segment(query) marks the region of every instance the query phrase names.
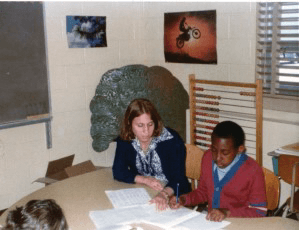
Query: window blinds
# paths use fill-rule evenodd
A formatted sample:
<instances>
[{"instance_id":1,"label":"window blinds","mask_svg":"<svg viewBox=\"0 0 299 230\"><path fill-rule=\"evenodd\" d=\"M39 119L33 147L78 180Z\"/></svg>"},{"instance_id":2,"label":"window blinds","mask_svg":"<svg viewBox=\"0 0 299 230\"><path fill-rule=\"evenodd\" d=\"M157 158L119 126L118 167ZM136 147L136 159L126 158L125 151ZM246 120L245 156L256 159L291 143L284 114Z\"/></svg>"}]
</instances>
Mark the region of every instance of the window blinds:
<instances>
[{"instance_id":1,"label":"window blinds","mask_svg":"<svg viewBox=\"0 0 299 230\"><path fill-rule=\"evenodd\" d=\"M263 79L263 85L264 93L275 95L299 96L299 50L298 46L299 40L299 2L261 2L258 3L257 22L257 48L256 71L257 77Z\"/></svg>"}]
</instances>

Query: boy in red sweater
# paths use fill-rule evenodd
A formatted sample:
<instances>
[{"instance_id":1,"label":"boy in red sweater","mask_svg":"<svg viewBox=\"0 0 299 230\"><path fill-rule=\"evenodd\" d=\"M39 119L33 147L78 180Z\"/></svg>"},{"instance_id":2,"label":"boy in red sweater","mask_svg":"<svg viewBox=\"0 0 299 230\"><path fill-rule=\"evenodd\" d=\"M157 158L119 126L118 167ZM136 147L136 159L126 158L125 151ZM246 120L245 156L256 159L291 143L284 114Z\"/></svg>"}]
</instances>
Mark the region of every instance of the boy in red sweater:
<instances>
[{"instance_id":1,"label":"boy in red sweater","mask_svg":"<svg viewBox=\"0 0 299 230\"><path fill-rule=\"evenodd\" d=\"M180 196L177 204L175 195L171 197L169 204L171 208L176 209L182 206L194 206L201 203L208 202L208 210L207 219L213 221L221 221L228 217L261 217L265 216L267 211L266 206L266 196L264 176L262 169L256 162L245 154L245 135L243 129L236 123L229 121L225 121L218 124L214 129L212 133L212 147L204 154L201 165L201 174L198 188L190 193Z\"/></svg>"}]
</instances>

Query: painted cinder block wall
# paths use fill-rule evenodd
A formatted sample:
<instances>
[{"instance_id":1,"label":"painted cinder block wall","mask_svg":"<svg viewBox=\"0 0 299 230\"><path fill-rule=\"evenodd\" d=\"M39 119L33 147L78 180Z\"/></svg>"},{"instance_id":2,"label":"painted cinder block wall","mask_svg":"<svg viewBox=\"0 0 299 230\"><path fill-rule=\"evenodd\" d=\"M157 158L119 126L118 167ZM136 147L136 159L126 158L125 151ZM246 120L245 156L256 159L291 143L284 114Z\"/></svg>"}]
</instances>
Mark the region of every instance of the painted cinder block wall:
<instances>
[{"instance_id":1,"label":"painted cinder block wall","mask_svg":"<svg viewBox=\"0 0 299 230\"><path fill-rule=\"evenodd\" d=\"M179 79L188 92L188 75L194 73L196 78L203 79L248 82L255 82L256 3L252 2L215 2L195 2L191 3L175 2L58 2L44 2L50 90L53 120L52 125L52 148L47 150L45 124L39 124L2 130L0 132L0 209L5 209L24 196L44 186L33 182L37 178L45 175L48 161L60 158L75 153L75 164L90 159L96 165L111 166L114 157L115 143L111 144L108 150L101 153L94 152L91 146L89 104L103 73L110 69L132 64L143 64L148 66L159 65L168 69ZM217 41L218 65L183 64L165 63L163 46L164 26L164 13L203 10L217 10ZM66 28L66 15L99 16L107 16L107 48L81 49L69 49L67 45ZM272 170L271 158L266 153L283 145L298 141L299 135L298 126L274 121L264 120L264 166ZM279 119L298 120L297 114L265 111L265 117L273 117ZM288 187L283 185L282 201L287 197ZM187 120L187 134L190 127Z\"/></svg>"}]
</instances>

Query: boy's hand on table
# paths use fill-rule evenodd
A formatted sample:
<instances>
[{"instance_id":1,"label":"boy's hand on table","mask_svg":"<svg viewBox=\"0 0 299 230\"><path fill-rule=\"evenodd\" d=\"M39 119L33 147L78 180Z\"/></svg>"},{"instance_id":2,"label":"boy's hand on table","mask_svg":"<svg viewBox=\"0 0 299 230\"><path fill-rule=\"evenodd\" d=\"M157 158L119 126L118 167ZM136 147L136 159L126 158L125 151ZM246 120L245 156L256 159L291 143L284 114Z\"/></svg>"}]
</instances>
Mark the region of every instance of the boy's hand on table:
<instances>
[{"instance_id":1,"label":"boy's hand on table","mask_svg":"<svg viewBox=\"0 0 299 230\"><path fill-rule=\"evenodd\" d=\"M206 219L211 221L220 222L226 218L229 217L230 213L231 212L227 209L223 209L219 208L221 209L213 209L209 211L206 217Z\"/></svg>"}]
</instances>

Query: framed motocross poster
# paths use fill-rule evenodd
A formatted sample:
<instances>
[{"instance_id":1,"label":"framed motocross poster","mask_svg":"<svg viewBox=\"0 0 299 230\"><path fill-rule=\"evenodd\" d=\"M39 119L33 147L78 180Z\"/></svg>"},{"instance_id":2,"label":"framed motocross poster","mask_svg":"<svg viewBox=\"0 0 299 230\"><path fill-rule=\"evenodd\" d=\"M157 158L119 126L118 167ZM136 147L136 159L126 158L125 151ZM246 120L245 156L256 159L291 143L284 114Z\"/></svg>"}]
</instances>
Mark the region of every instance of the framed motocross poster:
<instances>
[{"instance_id":1,"label":"framed motocross poster","mask_svg":"<svg viewBox=\"0 0 299 230\"><path fill-rule=\"evenodd\" d=\"M169 13L165 13L164 18L164 45L165 61L173 63L188 63L211 64L217 64L216 34L216 10L211 10L209 11L183 12Z\"/></svg>"}]
</instances>

